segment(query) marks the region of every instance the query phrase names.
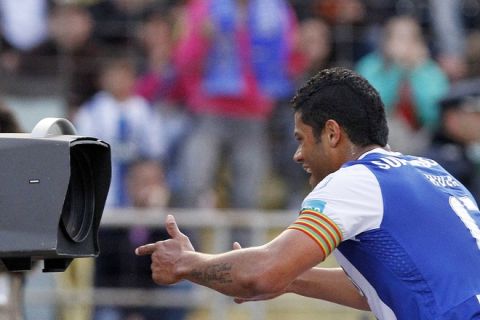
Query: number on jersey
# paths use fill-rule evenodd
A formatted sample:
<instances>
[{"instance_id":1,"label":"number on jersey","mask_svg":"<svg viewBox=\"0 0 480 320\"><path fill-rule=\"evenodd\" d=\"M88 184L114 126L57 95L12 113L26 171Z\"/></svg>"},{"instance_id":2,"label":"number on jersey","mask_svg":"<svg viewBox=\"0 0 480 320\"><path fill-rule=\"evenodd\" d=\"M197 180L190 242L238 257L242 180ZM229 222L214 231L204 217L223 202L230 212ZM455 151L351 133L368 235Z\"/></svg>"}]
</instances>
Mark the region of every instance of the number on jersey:
<instances>
[{"instance_id":1,"label":"number on jersey","mask_svg":"<svg viewBox=\"0 0 480 320\"><path fill-rule=\"evenodd\" d=\"M475 239L480 250L480 228L479 223L475 221L480 221L480 214L479 210L477 206L470 198L466 197L458 197L450 196L449 202L452 208L457 215L465 225ZM475 214L478 217L475 219Z\"/></svg>"}]
</instances>

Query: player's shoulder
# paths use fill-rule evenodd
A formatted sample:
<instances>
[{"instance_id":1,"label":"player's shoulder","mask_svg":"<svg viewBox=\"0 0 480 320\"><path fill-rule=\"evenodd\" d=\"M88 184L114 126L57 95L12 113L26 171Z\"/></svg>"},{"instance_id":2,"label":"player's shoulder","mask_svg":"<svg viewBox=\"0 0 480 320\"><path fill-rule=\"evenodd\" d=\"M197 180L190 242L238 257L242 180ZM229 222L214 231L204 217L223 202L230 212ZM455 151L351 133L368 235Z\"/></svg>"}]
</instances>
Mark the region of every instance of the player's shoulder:
<instances>
[{"instance_id":1,"label":"player's shoulder","mask_svg":"<svg viewBox=\"0 0 480 320\"><path fill-rule=\"evenodd\" d=\"M375 179L369 167L371 161L353 161L346 164L336 171L332 173L322 180L314 189L321 189L330 185L343 185L347 186L352 184L356 184L366 180Z\"/></svg>"},{"instance_id":2,"label":"player's shoulder","mask_svg":"<svg viewBox=\"0 0 480 320\"><path fill-rule=\"evenodd\" d=\"M397 159L403 159L402 153L392 152L381 148L377 148L365 153L356 160L345 163L340 169L332 173L323 179L312 191L309 196L312 197L325 196L338 194L361 195L365 197L372 196L376 197L380 190L378 178L375 172L374 167L382 166L389 162L392 163Z\"/></svg>"},{"instance_id":3,"label":"player's shoulder","mask_svg":"<svg viewBox=\"0 0 480 320\"><path fill-rule=\"evenodd\" d=\"M366 178L371 178L373 177L370 170L366 165L362 163L358 163L350 166L341 168L333 174L332 173L332 178L338 183L354 183L362 180Z\"/></svg>"},{"instance_id":4,"label":"player's shoulder","mask_svg":"<svg viewBox=\"0 0 480 320\"><path fill-rule=\"evenodd\" d=\"M323 213L333 221L339 228L342 231L343 239L349 239L364 231L371 230L379 227L381 223L383 215L383 208L382 193L379 182L376 177L368 167L362 163L358 163L343 167L328 176L319 183L305 199L302 205L302 209L314 210Z\"/></svg>"},{"instance_id":5,"label":"player's shoulder","mask_svg":"<svg viewBox=\"0 0 480 320\"><path fill-rule=\"evenodd\" d=\"M325 197L328 198L332 197L334 198L341 197L344 195L349 195L350 199L356 195L366 194L365 192L372 194L376 193L378 190L378 182L376 177L366 165L360 163L344 167L343 167L329 175L316 185L309 195L309 198Z\"/></svg>"}]
</instances>

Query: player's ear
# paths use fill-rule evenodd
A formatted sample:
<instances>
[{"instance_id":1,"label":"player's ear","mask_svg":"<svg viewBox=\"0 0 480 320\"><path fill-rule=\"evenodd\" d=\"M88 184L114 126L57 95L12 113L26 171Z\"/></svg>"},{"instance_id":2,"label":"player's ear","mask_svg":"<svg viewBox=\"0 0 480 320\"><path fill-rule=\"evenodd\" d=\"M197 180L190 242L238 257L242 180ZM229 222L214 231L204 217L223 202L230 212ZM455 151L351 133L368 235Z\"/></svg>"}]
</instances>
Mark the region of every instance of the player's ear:
<instances>
[{"instance_id":1,"label":"player's ear","mask_svg":"<svg viewBox=\"0 0 480 320\"><path fill-rule=\"evenodd\" d=\"M341 128L337 121L333 120L334 119L330 119L326 121L324 128L326 137L328 142L331 147L336 147L340 140L340 139L342 132Z\"/></svg>"}]
</instances>

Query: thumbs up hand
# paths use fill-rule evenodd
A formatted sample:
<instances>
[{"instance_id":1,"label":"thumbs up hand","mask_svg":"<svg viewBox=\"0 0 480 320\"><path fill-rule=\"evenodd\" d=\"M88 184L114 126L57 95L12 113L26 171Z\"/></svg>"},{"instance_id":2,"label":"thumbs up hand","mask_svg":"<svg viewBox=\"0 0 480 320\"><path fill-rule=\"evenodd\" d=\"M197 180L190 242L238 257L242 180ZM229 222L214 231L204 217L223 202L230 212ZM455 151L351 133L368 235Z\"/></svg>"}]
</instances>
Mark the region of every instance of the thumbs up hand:
<instances>
[{"instance_id":1,"label":"thumbs up hand","mask_svg":"<svg viewBox=\"0 0 480 320\"><path fill-rule=\"evenodd\" d=\"M195 251L188 237L180 231L173 216L169 214L166 218L165 225L167 231L171 238L167 240L144 245L136 248L135 253L140 256L151 255L152 262L151 266L152 274L152 278L156 284L166 285L173 284L181 280L177 275L176 269L177 263L185 251Z\"/></svg>"}]
</instances>

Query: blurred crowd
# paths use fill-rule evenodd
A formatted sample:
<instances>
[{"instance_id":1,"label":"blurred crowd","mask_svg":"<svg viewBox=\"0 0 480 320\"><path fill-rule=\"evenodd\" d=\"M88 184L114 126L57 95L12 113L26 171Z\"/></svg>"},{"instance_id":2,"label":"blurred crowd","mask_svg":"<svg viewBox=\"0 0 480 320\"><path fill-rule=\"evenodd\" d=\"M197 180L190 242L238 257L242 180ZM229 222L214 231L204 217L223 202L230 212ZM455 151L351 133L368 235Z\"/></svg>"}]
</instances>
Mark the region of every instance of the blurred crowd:
<instances>
[{"instance_id":1,"label":"blurred crowd","mask_svg":"<svg viewBox=\"0 0 480 320\"><path fill-rule=\"evenodd\" d=\"M480 79L480 0L109 0L1 0L0 5L0 90L2 95L57 95L61 97L68 117L81 135L90 135L107 141L112 147L112 182L107 203L108 208L137 207L234 208L297 209L308 190L305 172L291 160L297 145L293 137L293 116L288 103L299 86L321 69L334 66L354 68L375 86L384 101L390 128L390 146L397 151L432 157L448 169L480 198ZM102 254L96 261L94 279L96 286L117 287L149 287L149 261L133 257L133 249L139 244L165 237L163 229L102 229L100 242ZM188 310L123 309L118 307L103 307L93 311L98 320L141 319L166 319L184 319ZM248 244L248 234L239 230L236 239Z\"/></svg>"}]
</instances>

